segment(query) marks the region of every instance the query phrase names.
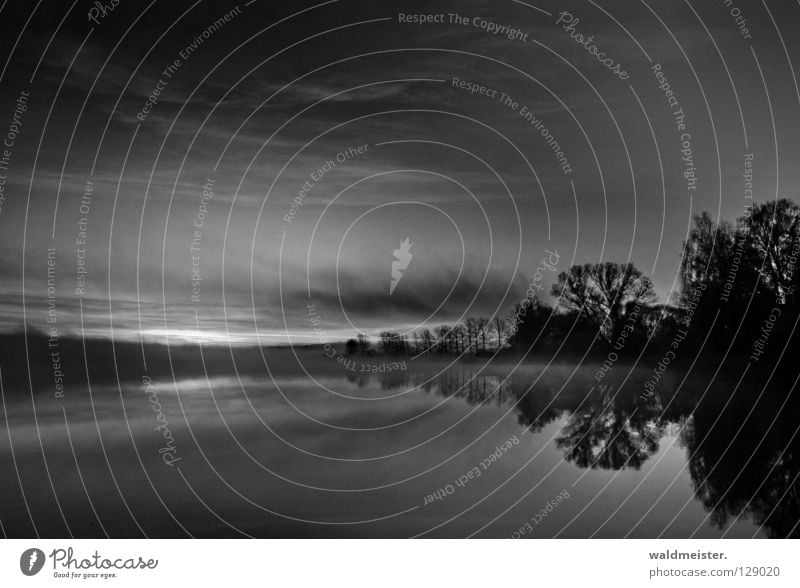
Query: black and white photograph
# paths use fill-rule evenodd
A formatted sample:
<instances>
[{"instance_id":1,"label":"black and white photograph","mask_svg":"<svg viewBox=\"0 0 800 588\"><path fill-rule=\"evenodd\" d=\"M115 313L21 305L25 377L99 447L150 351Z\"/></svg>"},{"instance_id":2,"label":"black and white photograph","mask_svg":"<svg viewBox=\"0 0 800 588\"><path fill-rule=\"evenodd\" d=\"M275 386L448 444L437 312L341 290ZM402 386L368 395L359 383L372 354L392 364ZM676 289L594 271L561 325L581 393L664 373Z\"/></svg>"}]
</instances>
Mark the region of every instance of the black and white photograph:
<instances>
[{"instance_id":1,"label":"black and white photograph","mask_svg":"<svg viewBox=\"0 0 800 588\"><path fill-rule=\"evenodd\" d=\"M374 549L387 559L381 575L425 550L444 581L468 560L535 557L555 575L575 567L573 581L613 581L619 586L680 585L698 581L780 586L800 581L790 540L800 538L800 67L800 2L793 0L290 0L4 0L0 13L0 584L11 586L73 580L119 586L224 578L214 565L270 579L267 565L282 565L275 548L297 558L293 572L271 577L279 585L366 585L318 554L333 549L346 558ZM607 550L598 563L575 564L594 549ZM421 567L396 573L433 582Z\"/></svg>"}]
</instances>

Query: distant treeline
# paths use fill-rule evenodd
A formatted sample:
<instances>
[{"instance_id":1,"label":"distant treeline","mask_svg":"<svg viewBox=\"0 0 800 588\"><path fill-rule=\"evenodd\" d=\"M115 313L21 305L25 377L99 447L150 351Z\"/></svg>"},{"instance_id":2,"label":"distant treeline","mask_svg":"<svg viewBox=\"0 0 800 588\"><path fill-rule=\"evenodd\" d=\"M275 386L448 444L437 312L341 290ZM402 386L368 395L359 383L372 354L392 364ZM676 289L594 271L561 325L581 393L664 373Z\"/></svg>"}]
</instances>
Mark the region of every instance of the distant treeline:
<instances>
[{"instance_id":1,"label":"distant treeline","mask_svg":"<svg viewBox=\"0 0 800 588\"><path fill-rule=\"evenodd\" d=\"M519 303L505 316L469 318L460 323L418 330L406 335L388 331L382 332L377 347L386 354L441 354L477 355L496 353L524 353L555 357L586 356L607 361L640 356L662 357L666 360L697 357L698 353L744 357L755 363L777 358L792 341L800 303L800 272L796 271L800 247L800 206L786 199L750 207L734 222L715 222L707 212L697 216L683 247L677 292L669 303L659 303L650 278L630 263L605 262L576 265L559 274L551 292L558 302L555 308L532 295ZM373 352L366 336L347 341L348 353Z\"/></svg>"}]
</instances>

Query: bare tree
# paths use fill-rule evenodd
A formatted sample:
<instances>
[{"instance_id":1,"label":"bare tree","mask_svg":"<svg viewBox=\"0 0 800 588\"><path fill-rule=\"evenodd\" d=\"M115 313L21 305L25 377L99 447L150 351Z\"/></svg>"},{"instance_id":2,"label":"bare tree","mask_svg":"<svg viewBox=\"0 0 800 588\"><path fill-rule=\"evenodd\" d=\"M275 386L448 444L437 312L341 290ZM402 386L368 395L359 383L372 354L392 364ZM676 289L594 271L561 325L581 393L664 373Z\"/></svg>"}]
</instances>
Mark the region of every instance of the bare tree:
<instances>
[{"instance_id":1,"label":"bare tree","mask_svg":"<svg viewBox=\"0 0 800 588\"><path fill-rule=\"evenodd\" d=\"M464 350L464 340L465 330L462 324L455 324L451 329L451 335L454 345L454 353L459 354Z\"/></svg>"},{"instance_id":2,"label":"bare tree","mask_svg":"<svg viewBox=\"0 0 800 588\"><path fill-rule=\"evenodd\" d=\"M421 333L421 340L422 348L425 354L429 354L432 350L433 344L433 336L431 332L428 328L424 328Z\"/></svg>"},{"instance_id":3,"label":"bare tree","mask_svg":"<svg viewBox=\"0 0 800 588\"><path fill-rule=\"evenodd\" d=\"M385 354L406 354L408 351L408 340L406 336L396 332L386 331L382 331L380 335L381 346Z\"/></svg>"},{"instance_id":4,"label":"bare tree","mask_svg":"<svg viewBox=\"0 0 800 588\"><path fill-rule=\"evenodd\" d=\"M477 338L479 335L481 342L481 348L482 352L486 353L486 332L489 326L489 320L483 317L479 317L476 322L476 327L477 331L476 336L476 348L477 346Z\"/></svg>"},{"instance_id":5,"label":"bare tree","mask_svg":"<svg viewBox=\"0 0 800 588\"><path fill-rule=\"evenodd\" d=\"M569 309L580 313L595 324L601 336L608 342L614 340L622 327L627 306L631 303L646 307L655 301L656 296L650 279L644 275L630 263L624 264L606 262L597 264L574 265L568 272L561 272L552 289L552 294L559 298L559 304Z\"/></svg>"},{"instance_id":6,"label":"bare tree","mask_svg":"<svg viewBox=\"0 0 800 588\"><path fill-rule=\"evenodd\" d=\"M450 330L450 326L443 325L435 328L436 343L437 351L440 352L444 352L448 351L448 347L450 342L451 337Z\"/></svg>"},{"instance_id":7,"label":"bare tree","mask_svg":"<svg viewBox=\"0 0 800 588\"><path fill-rule=\"evenodd\" d=\"M503 334L505 327L505 320L498 315L495 315L495 327L497 338L497 351L501 350L504 344L503 339Z\"/></svg>"},{"instance_id":8,"label":"bare tree","mask_svg":"<svg viewBox=\"0 0 800 588\"><path fill-rule=\"evenodd\" d=\"M465 322L465 326L468 343L468 350L473 353L477 354L477 332L478 328L476 319L472 318L468 318Z\"/></svg>"}]
</instances>

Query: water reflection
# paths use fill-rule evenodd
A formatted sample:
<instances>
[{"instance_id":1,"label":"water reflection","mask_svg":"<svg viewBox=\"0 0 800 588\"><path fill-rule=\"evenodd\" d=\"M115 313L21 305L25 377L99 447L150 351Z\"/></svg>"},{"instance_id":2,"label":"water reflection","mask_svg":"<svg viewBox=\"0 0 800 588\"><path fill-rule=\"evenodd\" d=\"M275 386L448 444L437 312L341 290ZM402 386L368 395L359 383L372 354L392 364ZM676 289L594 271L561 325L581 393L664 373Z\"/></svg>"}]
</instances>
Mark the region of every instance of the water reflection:
<instances>
[{"instance_id":1,"label":"water reflection","mask_svg":"<svg viewBox=\"0 0 800 588\"><path fill-rule=\"evenodd\" d=\"M774 384L763 390L762 381L735 387L727 383L685 382L680 389L665 390L648 397L641 393L643 378L633 374L607 379L602 385L587 381L567 386L539 374L502 375L477 368L456 366L440 373L396 373L383 375L380 386L386 390L417 387L429 393L465 401L472 405L514 406L520 425L535 434L561 417L567 417L554 441L565 461L583 469L638 470L659 448L664 435L678 436L678 443L684 448L694 496L705 508L710 523L725 530L732 522L749 516L772 537L800 537L800 443L796 416L800 407L788 385Z\"/></svg>"},{"instance_id":2,"label":"water reflection","mask_svg":"<svg viewBox=\"0 0 800 588\"><path fill-rule=\"evenodd\" d=\"M0 519L11 536L66 536L71 530L77 536L101 536L100 520L112 537L141 536L140 523L148 536L183 536L184 532L169 517L169 511L196 536L349 536L404 537L425 533L440 537L507 536L556 495L567 489L571 497L536 527L538 537L641 536L798 536L798 403L789 386L752 381L710 384L699 376L667 383L651 397L641 394L649 373L620 369L596 383L593 368L491 365L408 362L408 369L376 374L354 372L328 362L315 366L316 383L285 361L275 361L277 377L233 378L220 366L220 377L171 380L156 376L159 401L181 449L180 471L163 465L153 408L139 381L124 382L122 386L71 387L65 404L39 392L34 409L29 397L10 395L6 380L6 414L12 446L0 447L0 472L19 483L0 486ZM514 436L521 441L462 488L454 484ZM425 504L424 499L449 483L458 489L445 500ZM55 496L68 508L62 525ZM136 508L128 517L123 498Z\"/></svg>"},{"instance_id":3,"label":"water reflection","mask_svg":"<svg viewBox=\"0 0 800 588\"><path fill-rule=\"evenodd\" d=\"M618 470L625 468L639 469L644 462L659 449L659 440L663 433L655 421L658 415L656 402L649 400L640 403L630 394L619 394L615 387L605 384L595 388L584 405L573 410L569 421L556 441L556 445L564 451L565 459L582 468L597 468Z\"/></svg>"},{"instance_id":4,"label":"water reflection","mask_svg":"<svg viewBox=\"0 0 800 588\"><path fill-rule=\"evenodd\" d=\"M719 528L725 528L731 520L749 513L757 525L763 525L770 537L799 537L800 497L798 493L798 477L800 473L800 446L797 423L798 405L795 395L788 397L776 390L767 390L758 402L748 399L745 394L737 394L730 403L730 396L720 392L698 403L681 436L689 457L689 466L695 495L710 514L710 520Z\"/></svg>"}]
</instances>

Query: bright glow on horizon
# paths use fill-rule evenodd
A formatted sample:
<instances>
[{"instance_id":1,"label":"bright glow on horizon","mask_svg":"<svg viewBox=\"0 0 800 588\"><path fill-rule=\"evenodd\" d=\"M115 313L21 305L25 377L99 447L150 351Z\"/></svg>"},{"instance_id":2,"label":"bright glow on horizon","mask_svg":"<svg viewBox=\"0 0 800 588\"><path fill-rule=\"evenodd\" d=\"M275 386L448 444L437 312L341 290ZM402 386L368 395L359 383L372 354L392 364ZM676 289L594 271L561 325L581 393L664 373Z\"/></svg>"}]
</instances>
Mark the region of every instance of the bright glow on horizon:
<instances>
[{"instance_id":1,"label":"bright glow on horizon","mask_svg":"<svg viewBox=\"0 0 800 588\"><path fill-rule=\"evenodd\" d=\"M304 345L316 343L337 342L355 336L350 333L342 333L340 337L334 336L321 340L313 334L304 333L270 332L251 333L231 332L216 330L177 329L148 329L135 333L131 338L131 333L125 333L124 338L144 339L147 343L165 343L175 339L183 342L214 345L234 345L238 346L249 345L287 345L291 343ZM121 333L114 333L118 338Z\"/></svg>"}]
</instances>

